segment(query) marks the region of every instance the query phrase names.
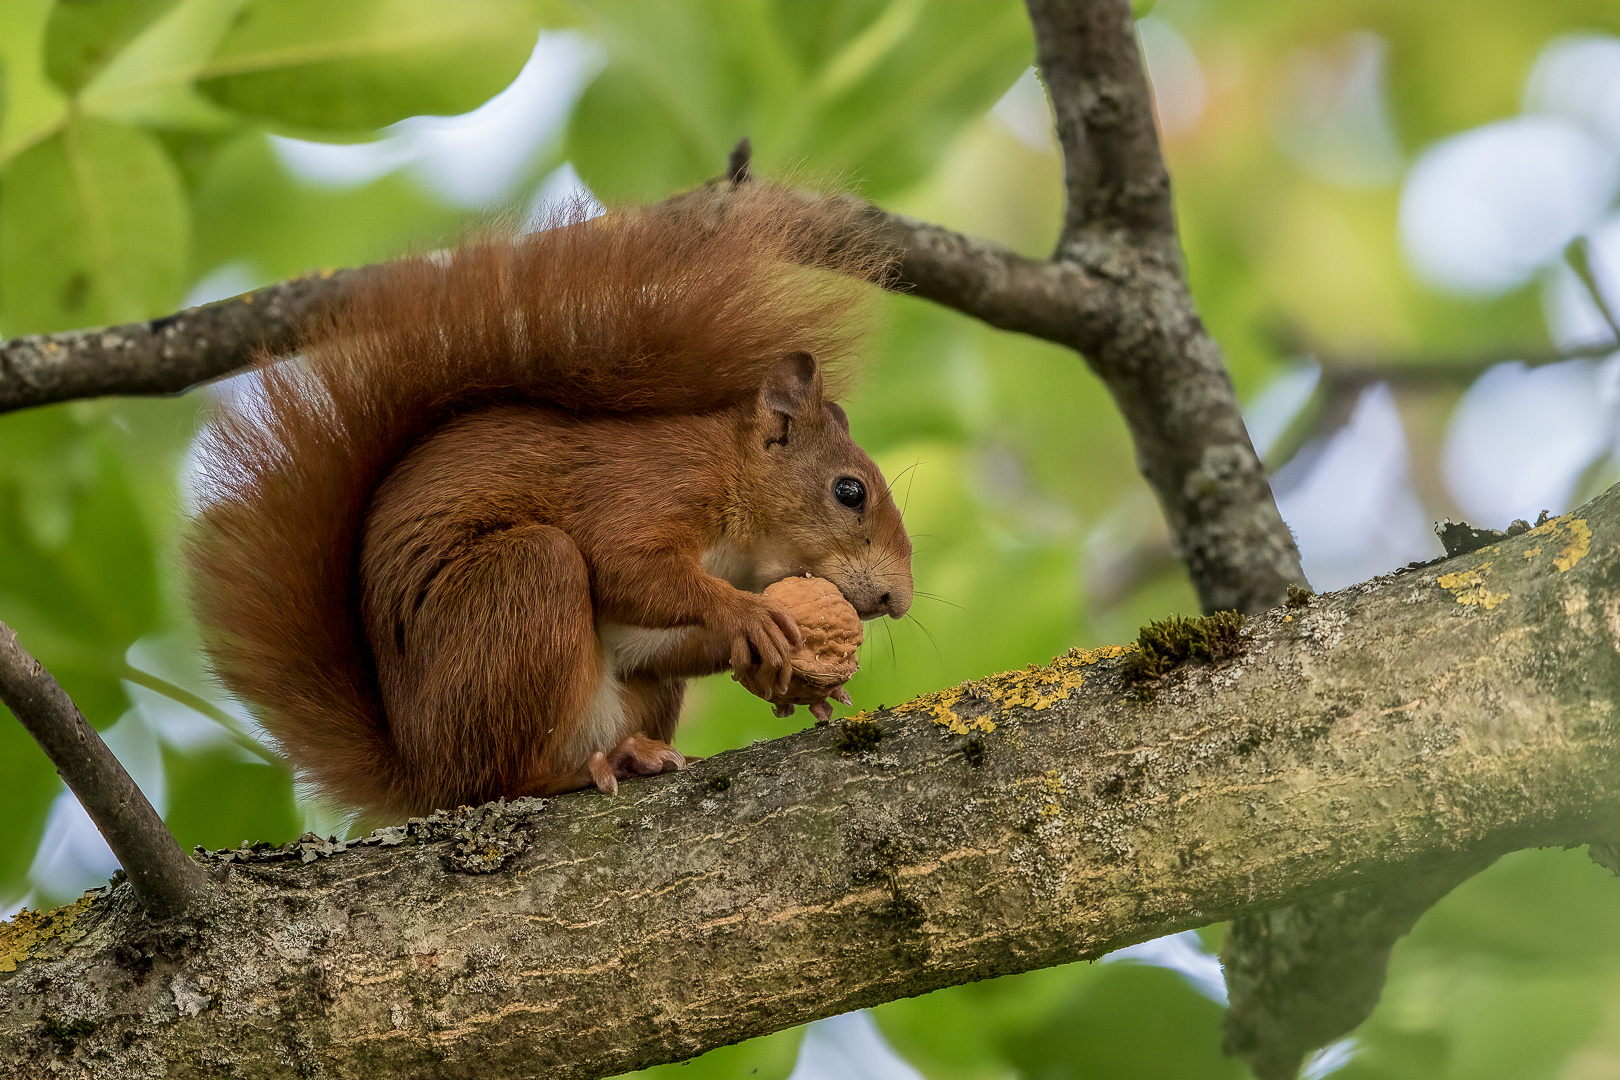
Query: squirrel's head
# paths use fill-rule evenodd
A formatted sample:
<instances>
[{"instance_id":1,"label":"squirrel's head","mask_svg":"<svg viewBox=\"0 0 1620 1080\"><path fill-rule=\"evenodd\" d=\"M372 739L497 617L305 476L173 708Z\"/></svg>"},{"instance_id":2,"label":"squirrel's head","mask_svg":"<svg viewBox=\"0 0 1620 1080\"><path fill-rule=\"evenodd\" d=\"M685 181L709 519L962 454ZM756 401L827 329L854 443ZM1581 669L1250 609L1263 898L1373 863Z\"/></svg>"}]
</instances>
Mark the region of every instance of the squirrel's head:
<instances>
[{"instance_id":1,"label":"squirrel's head","mask_svg":"<svg viewBox=\"0 0 1620 1080\"><path fill-rule=\"evenodd\" d=\"M751 547L762 584L805 573L831 581L864 619L904 616L912 601L911 545L888 485L873 460L852 440L845 411L825 398L821 368L809 353L797 352L780 359L770 370L743 428L745 487L751 491Z\"/></svg>"}]
</instances>

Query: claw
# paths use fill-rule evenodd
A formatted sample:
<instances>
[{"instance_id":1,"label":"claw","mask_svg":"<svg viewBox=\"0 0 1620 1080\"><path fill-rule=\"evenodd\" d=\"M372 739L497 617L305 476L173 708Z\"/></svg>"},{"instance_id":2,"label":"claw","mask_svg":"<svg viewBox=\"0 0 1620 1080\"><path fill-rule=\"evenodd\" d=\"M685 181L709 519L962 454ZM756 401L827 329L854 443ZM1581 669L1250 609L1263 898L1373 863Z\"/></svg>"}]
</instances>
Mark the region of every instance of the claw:
<instances>
[{"instance_id":1,"label":"claw","mask_svg":"<svg viewBox=\"0 0 1620 1080\"><path fill-rule=\"evenodd\" d=\"M597 751L587 760L587 769L597 789L608 794L617 794L619 780L680 770L686 763L686 759L670 745L638 733L625 739L610 751Z\"/></svg>"},{"instance_id":2,"label":"claw","mask_svg":"<svg viewBox=\"0 0 1620 1080\"><path fill-rule=\"evenodd\" d=\"M793 715L795 710L795 706L791 704L776 704L772 706L773 715L778 718L787 718Z\"/></svg>"},{"instance_id":3,"label":"claw","mask_svg":"<svg viewBox=\"0 0 1620 1080\"><path fill-rule=\"evenodd\" d=\"M853 702L847 690L844 686L839 686L828 695L830 699L847 706L853 706Z\"/></svg>"},{"instance_id":4,"label":"claw","mask_svg":"<svg viewBox=\"0 0 1620 1080\"><path fill-rule=\"evenodd\" d=\"M617 777L604 752L598 751L589 758L587 765L594 784L599 791L611 795L616 795L618 791Z\"/></svg>"}]
</instances>

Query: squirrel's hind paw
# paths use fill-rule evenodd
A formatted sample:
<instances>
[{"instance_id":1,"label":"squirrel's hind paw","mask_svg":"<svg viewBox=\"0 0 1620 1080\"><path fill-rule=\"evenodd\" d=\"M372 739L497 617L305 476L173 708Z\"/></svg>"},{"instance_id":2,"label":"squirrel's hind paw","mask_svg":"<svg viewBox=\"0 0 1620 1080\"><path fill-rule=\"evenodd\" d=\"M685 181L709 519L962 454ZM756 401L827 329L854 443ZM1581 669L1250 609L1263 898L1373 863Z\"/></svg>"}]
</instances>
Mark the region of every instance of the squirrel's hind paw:
<instances>
[{"instance_id":1,"label":"squirrel's hind paw","mask_svg":"<svg viewBox=\"0 0 1620 1080\"><path fill-rule=\"evenodd\" d=\"M587 769L596 788L604 793L617 794L619 780L639 776L655 775L669 771L677 771L685 765L687 760L669 744L639 734L627 738L610 751L594 753L587 762Z\"/></svg>"}]
</instances>

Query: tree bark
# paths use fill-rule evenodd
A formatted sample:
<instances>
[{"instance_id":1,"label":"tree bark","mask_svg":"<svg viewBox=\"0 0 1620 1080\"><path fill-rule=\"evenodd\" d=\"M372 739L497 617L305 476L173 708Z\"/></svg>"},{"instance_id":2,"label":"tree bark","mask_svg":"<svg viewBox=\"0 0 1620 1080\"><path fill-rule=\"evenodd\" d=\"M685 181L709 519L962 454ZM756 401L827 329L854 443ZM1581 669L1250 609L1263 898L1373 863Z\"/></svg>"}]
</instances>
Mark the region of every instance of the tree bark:
<instances>
[{"instance_id":1,"label":"tree bark","mask_svg":"<svg viewBox=\"0 0 1620 1080\"><path fill-rule=\"evenodd\" d=\"M0 976L0 1051L19 1076L204 1076L599 1077L667 1061L827 1015L949 985L1090 957L1161 934L1457 865L1477 865L1522 846L1608 841L1620 800L1620 488L1578 511L1504 543L1422 570L1398 573L1249 620L1242 655L1221 667L1186 667L1146 686L1126 686L1118 649L1071 653L1048 666L990 677L874 714L713 757L684 773L626 784L618 797L584 794L475 812L358 847L306 843L308 862L212 861L216 905L182 926L148 924L121 888L77 911L69 934L39 933L14 973Z\"/></svg>"},{"instance_id":2,"label":"tree bark","mask_svg":"<svg viewBox=\"0 0 1620 1080\"><path fill-rule=\"evenodd\" d=\"M326 271L281 282L232 298L143 322L0 340L0 413L60 401L109 395L177 394L199 384L246 368L258 358L281 355L293 348L306 321L340 299L355 270Z\"/></svg>"}]
</instances>

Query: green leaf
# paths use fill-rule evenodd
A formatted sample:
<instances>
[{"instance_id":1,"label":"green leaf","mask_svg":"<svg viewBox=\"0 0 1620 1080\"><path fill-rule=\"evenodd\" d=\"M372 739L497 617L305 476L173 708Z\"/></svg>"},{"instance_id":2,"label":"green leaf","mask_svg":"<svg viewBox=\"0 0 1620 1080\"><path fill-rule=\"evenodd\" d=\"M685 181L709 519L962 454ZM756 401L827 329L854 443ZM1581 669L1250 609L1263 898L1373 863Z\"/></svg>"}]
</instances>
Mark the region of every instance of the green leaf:
<instances>
[{"instance_id":1,"label":"green leaf","mask_svg":"<svg viewBox=\"0 0 1620 1080\"><path fill-rule=\"evenodd\" d=\"M1018 5L855 0L813 5L783 2L747 5L701 0L649 4L614 0L585 8L609 56L608 65L582 96L570 130L569 155L591 189L608 200L657 198L717 174L738 137L749 135L760 170L779 173L809 163L877 198L916 183L933 167L962 126L980 118L1031 62L1032 48L1026 16Z\"/></svg>"},{"instance_id":2,"label":"green leaf","mask_svg":"<svg viewBox=\"0 0 1620 1080\"><path fill-rule=\"evenodd\" d=\"M53 802L61 783L52 765L36 742L4 706L0 704L0 814L4 814L5 830L0 836L0 902L19 900L28 890L27 872L32 862Z\"/></svg>"},{"instance_id":3,"label":"green leaf","mask_svg":"<svg viewBox=\"0 0 1620 1080\"><path fill-rule=\"evenodd\" d=\"M287 770L244 758L243 752L231 747L181 753L165 747L164 755L168 809L165 819L179 844L187 850L196 845L214 849L238 846L242 840L281 843L293 838L300 832L302 819L295 806L291 777Z\"/></svg>"},{"instance_id":4,"label":"green leaf","mask_svg":"<svg viewBox=\"0 0 1620 1080\"><path fill-rule=\"evenodd\" d=\"M174 5L175 0L58 0L50 12L45 35L45 66L47 74L61 88L71 94L77 92L123 48L154 20Z\"/></svg>"},{"instance_id":5,"label":"green leaf","mask_svg":"<svg viewBox=\"0 0 1620 1080\"><path fill-rule=\"evenodd\" d=\"M896 1051L931 1080L1006 1080L1016 1074L1007 1046L1028 1032L1055 1024L1059 1017L1067 1018L1073 1002L1091 980L1106 976L1109 967L1086 963L1074 963L944 989L919 997L889 1002L873 1010L880 1027Z\"/></svg>"},{"instance_id":6,"label":"green leaf","mask_svg":"<svg viewBox=\"0 0 1620 1080\"><path fill-rule=\"evenodd\" d=\"M1123 964L1105 965L1041 1028L1007 1033L1006 1053L1021 1075L1051 1080L1103 1077L1173 1077L1179 1080L1236 1080L1249 1074L1240 1063L1221 1054L1223 1008L1194 991L1181 976L1160 968Z\"/></svg>"},{"instance_id":7,"label":"green leaf","mask_svg":"<svg viewBox=\"0 0 1620 1080\"><path fill-rule=\"evenodd\" d=\"M713 1050L699 1057L622 1075L618 1080L735 1080L740 1077L749 1080L783 1080L792 1072L803 1028L792 1028Z\"/></svg>"},{"instance_id":8,"label":"green leaf","mask_svg":"<svg viewBox=\"0 0 1620 1080\"><path fill-rule=\"evenodd\" d=\"M47 332L82 326L132 321L171 312L181 299L189 232L189 213L177 171L157 141L143 130L82 117L53 137L16 158L5 171L0 198L0 316L8 333Z\"/></svg>"},{"instance_id":9,"label":"green leaf","mask_svg":"<svg viewBox=\"0 0 1620 1080\"><path fill-rule=\"evenodd\" d=\"M195 201L196 265L210 270L230 263L243 267L256 285L326 267L351 266L396 257L404 250L438 246L453 240L464 221L461 214L433 198L407 176L392 173L373 183L349 189L335 189L300 182L288 175L261 132L249 132L228 141L211 159L200 180Z\"/></svg>"},{"instance_id":10,"label":"green leaf","mask_svg":"<svg viewBox=\"0 0 1620 1080\"><path fill-rule=\"evenodd\" d=\"M81 113L136 125L145 124L169 130L221 131L239 123L238 117L200 95L191 83L217 46L246 0L182 0L143 28L100 67L78 93L77 106Z\"/></svg>"},{"instance_id":11,"label":"green leaf","mask_svg":"<svg viewBox=\"0 0 1620 1080\"><path fill-rule=\"evenodd\" d=\"M113 723L129 705L121 680L125 652L135 640L158 625L160 617L155 551L117 447L103 431L81 429L59 408L13 417L0 429L0 460L8 464L27 460L23 452L13 456L6 451L24 441L53 449L52 466L39 470L0 468L0 618L18 631L24 645L47 667L90 721L100 728Z\"/></svg>"},{"instance_id":12,"label":"green leaf","mask_svg":"<svg viewBox=\"0 0 1620 1080\"><path fill-rule=\"evenodd\" d=\"M460 0L452 5L433 0L346 0L341 5L318 0L254 0L244 7L200 74L198 88L218 104L281 129L318 135L356 137L415 114L459 114L478 106L509 84L529 57L543 18L533 5L494 0Z\"/></svg>"},{"instance_id":13,"label":"green leaf","mask_svg":"<svg viewBox=\"0 0 1620 1080\"><path fill-rule=\"evenodd\" d=\"M4 109L0 111L0 166L17 153L43 138L62 121L66 111L66 98L46 75L43 63L43 40L51 7L50 0L5 0L0 6L0 77L4 78L3 93Z\"/></svg>"}]
</instances>

